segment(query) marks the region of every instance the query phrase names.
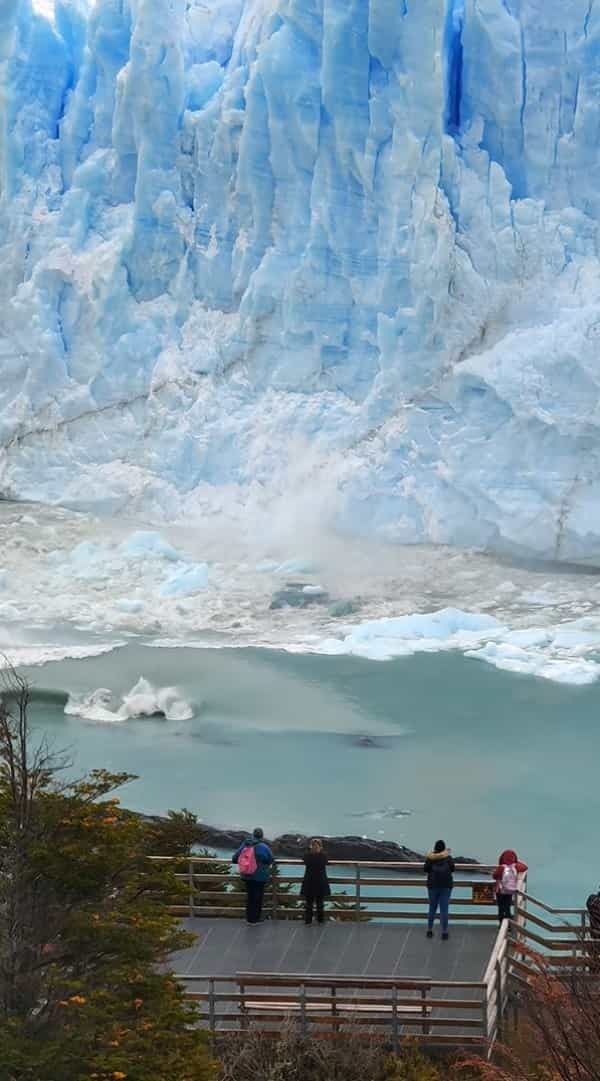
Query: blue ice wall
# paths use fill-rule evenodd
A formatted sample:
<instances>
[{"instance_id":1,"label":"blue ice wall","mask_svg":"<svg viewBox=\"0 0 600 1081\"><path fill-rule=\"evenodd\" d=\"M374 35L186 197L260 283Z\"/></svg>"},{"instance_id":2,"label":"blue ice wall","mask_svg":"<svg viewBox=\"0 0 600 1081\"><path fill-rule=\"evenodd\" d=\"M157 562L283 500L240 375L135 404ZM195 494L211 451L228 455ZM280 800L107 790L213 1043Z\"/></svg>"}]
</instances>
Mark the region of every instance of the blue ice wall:
<instances>
[{"instance_id":1,"label":"blue ice wall","mask_svg":"<svg viewBox=\"0 0 600 1081\"><path fill-rule=\"evenodd\" d=\"M597 330L599 325L600 7L595 0L272 0L100 0L93 6L60 0L52 21L35 14L28 0L0 0L0 244L1 248L0 399L1 477L5 493L89 505L150 507L172 515L220 505L229 492L241 507L258 486L281 493L300 456L336 481L336 522L352 530L369 528L397 540L480 544L562 558L600 559Z\"/></svg>"}]
</instances>

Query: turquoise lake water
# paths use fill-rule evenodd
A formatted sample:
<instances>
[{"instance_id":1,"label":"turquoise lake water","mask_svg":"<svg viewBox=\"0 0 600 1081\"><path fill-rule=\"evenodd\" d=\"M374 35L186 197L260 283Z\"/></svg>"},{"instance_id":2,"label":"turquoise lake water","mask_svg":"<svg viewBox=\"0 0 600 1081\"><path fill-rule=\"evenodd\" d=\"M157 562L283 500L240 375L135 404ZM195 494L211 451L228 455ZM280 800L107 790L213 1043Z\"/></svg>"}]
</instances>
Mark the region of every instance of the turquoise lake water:
<instances>
[{"instance_id":1,"label":"turquoise lake water","mask_svg":"<svg viewBox=\"0 0 600 1081\"><path fill-rule=\"evenodd\" d=\"M136 719L109 725L63 714L63 701L43 698L33 706L34 724L47 732L58 749L68 747L76 771L97 767L132 771L140 777L121 793L123 804L155 814L186 805L206 821L218 825L262 825L268 834L290 830L328 834L354 833L400 841L422 851L441 836L459 853L492 862L503 847L515 847L531 867L530 890L555 904L579 905L600 881L600 783L600 686L573 687L506 673L456 654L424 654L386 663L250 649L161 649L134 643L102 657L57 662L27 671L36 688L85 694L104 686L121 696L143 675L158 687L175 685L194 707L193 720ZM387 817L394 810L411 812L406 818Z\"/></svg>"}]
</instances>

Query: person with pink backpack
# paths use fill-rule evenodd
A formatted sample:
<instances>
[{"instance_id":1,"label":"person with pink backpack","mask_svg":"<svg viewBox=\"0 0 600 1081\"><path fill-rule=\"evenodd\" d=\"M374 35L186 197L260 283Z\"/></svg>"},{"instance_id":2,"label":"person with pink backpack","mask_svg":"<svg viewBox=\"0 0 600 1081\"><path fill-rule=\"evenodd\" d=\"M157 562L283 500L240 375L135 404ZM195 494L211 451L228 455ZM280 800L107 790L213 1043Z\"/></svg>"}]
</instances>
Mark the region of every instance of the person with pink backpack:
<instances>
[{"instance_id":1,"label":"person with pink backpack","mask_svg":"<svg viewBox=\"0 0 600 1081\"><path fill-rule=\"evenodd\" d=\"M263 840L263 829L255 828L252 837L244 840L232 857L232 862L238 865L239 870L246 887L246 917L248 924L254 925L261 921L261 916L265 887L269 877L269 869L274 859L270 848Z\"/></svg>"},{"instance_id":2,"label":"person with pink backpack","mask_svg":"<svg viewBox=\"0 0 600 1081\"><path fill-rule=\"evenodd\" d=\"M518 889L519 875L524 873L528 870L528 866L519 860L514 850L504 850L499 857L498 865L493 873L496 884L496 895L498 906L498 917L500 925L506 919L511 919L511 905Z\"/></svg>"}]
</instances>

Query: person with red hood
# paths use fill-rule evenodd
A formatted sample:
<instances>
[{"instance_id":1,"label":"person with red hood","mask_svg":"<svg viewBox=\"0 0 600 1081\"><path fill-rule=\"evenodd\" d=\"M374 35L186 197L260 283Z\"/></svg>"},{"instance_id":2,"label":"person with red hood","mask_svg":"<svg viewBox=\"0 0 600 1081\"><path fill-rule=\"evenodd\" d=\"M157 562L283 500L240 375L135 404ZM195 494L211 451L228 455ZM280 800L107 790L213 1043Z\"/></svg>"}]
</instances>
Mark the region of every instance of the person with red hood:
<instances>
[{"instance_id":1,"label":"person with red hood","mask_svg":"<svg viewBox=\"0 0 600 1081\"><path fill-rule=\"evenodd\" d=\"M508 849L501 853L498 861L498 865L493 873L493 877L496 882L496 894L498 906L498 916L500 925L504 919L511 919L511 906L518 888L518 876L528 870L528 866L517 858L517 854L514 850Z\"/></svg>"}]
</instances>

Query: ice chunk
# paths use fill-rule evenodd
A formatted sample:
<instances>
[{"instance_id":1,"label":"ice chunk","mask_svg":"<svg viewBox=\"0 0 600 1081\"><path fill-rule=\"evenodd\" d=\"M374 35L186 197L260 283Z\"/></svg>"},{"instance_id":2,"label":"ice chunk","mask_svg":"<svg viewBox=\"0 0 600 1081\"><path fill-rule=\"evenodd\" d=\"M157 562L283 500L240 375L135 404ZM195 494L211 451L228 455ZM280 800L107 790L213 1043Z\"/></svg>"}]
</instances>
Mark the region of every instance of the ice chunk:
<instances>
[{"instance_id":1,"label":"ice chunk","mask_svg":"<svg viewBox=\"0 0 600 1081\"><path fill-rule=\"evenodd\" d=\"M206 563L197 563L183 566L165 580L158 593L163 597L170 597L185 596L203 591L208 588L209 580L209 571Z\"/></svg>"},{"instance_id":2,"label":"ice chunk","mask_svg":"<svg viewBox=\"0 0 600 1081\"><path fill-rule=\"evenodd\" d=\"M520 649L517 647L501 643L490 643L481 649L467 652L467 656L488 662L500 669L550 680L555 682L578 685L586 685L596 682L600 677L600 664L591 660L579 660L571 658L553 658L546 653L540 651Z\"/></svg>"},{"instance_id":3,"label":"ice chunk","mask_svg":"<svg viewBox=\"0 0 600 1081\"><path fill-rule=\"evenodd\" d=\"M121 546L121 551L125 557L136 560L145 558L160 559L176 562L181 560L181 555L175 548L163 539L159 533L147 531L137 531L125 542Z\"/></svg>"},{"instance_id":4,"label":"ice chunk","mask_svg":"<svg viewBox=\"0 0 600 1081\"><path fill-rule=\"evenodd\" d=\"M115 601L115 607L121 611L133 614L140 612L144 606L142 601L128 598L123 598Z\"/></svg>"}]
</instances>

